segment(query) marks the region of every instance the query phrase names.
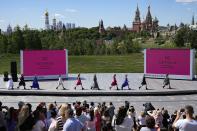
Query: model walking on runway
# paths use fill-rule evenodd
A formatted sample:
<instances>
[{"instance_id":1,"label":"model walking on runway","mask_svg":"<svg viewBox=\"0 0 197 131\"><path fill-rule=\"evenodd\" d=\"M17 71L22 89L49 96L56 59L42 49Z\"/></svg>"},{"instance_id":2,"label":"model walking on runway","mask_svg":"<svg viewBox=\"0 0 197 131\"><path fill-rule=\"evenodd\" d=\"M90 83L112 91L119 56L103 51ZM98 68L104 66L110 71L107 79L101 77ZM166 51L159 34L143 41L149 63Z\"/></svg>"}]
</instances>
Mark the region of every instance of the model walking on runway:
<instances>
[{"instance_id":1,"label":"model walking on runway","mask_svg":"<svg viewBox=\"0 0 197 131\"><path fill-rule=\"evenodd\" d=\"M20 86L23 86L25 91L26 87L26 85L23 74L21 74L20 81L18 87L17 88L18 90Z\"/></svg>"},{"instance_id":2,"label":"model walking on runway","mask_svg":"<svg viewBox=\"0 0 197 131\"><path fill-rule=\"evenodd\" d=\"M96 73L93 78L93 86L92 84L91 89L95 89L100 90L99 86L98 85Z\"/></svg>"},{"instance_id":3,"label":"model walking on runway","mask_svg":"<svg viewBox=\"0 0 197 131\"><path fill-rule=\"evenodd\" d=\"M163 84L163 88L168 85L169 85L169 89L171 89L170 81L169 76L170 75L166 74L166 78L164 80Z\"/></svg>"},{"instance_id":4,"label":"model walking on runway","mask_svg":"<svg viewBox=\"0 0 197 131\"><path fill-rule=\"evenodd\" d=\"M79 84L82 88L83 91L85 89L83 88L80 76L80 73L79 73L77 78L77 82L75 88L74 86L75 91L77 86L78 88Z\"/></svg>"},{"instance_id":5,"label":"model walking on runway","mask_svg":"<svg viewBox=\"0 0 197 131\"><path fill-rule=\"evenodd\" d=\"M112 87L116 87L117 89L117 91L118 89L119 91L117 82L116 78L116 74L114 74L113 79L113 80L110 87L109 86L110 91Z\"/></svg>"},{"instance_id":6,"label":"model walking on runway","mask_svg":"<svg viewBox=\"0 0 197 131\"><path fill-rule=\"evenodd\" d=\"M14 88L14 83L12 77L10 77L7 83L7 87L9 91L10 89L13 90Z\"/></svg>"},{"instance_id":7,"label":"model walking on runway","mask_svg":"<svg viewBox=\"0 0 197 131\"><path fill-rule=\"evenodd\" d=\"M37 77L35 75L33 82L31 87L30 85L31 89L34 88L40 89Z\"/></svg>"},{"instance_id":8,"label":"model walking on runway","mask_svg":"<svg viewBox=\"0 0 197 131\"><path fill-rule=\"evenodd\" d=\"M146 86L146 90L148 90L147 85L145 74L144 73L143 78L141 84L141 86L139 88L139 91L141 87Z\"/></svg>"},{"instance_id":9,"label":"model walking on runway","mask_svg":"<svg viewBox=\"0 0 197 131\"><path fill-rule=\"evenodd\" d=\"M129 82L127 77L127 73L125 76L125 80L121 87L122 91L124 87L128 86L128 89L131 90L131 88L129 88Z\"/></svg>"},{"instance_id":10,"label":"model walking on runway","mask_svg":"<svg viewBox=\"0 0 197 131\"><path fill-rule=\"evenodd\" d=\"M63 80L61 76L62 75L59 75L58 86L55 88L58 89L60 85L61 87L62 85L63 90L67 89L64 87Z\"/></svg>"}]
</instances>

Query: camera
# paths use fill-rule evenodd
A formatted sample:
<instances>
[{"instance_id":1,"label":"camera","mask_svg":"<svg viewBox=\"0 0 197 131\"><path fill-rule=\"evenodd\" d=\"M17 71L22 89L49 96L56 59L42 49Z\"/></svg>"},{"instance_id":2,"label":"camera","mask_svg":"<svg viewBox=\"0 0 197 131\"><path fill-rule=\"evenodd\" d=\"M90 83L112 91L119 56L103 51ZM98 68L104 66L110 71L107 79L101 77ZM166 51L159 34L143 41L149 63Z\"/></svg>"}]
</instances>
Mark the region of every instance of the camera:
<instances>
[{"instance_id":1,"label":"camera","mask_svg":"<svg viewBox=\"0 0 197 131\"><path fill-rule=\"evenodd\" d=\"M185 112L185 109L181 108L183 109L180 109L180 112Z\"/></svg>"}]
</instances>

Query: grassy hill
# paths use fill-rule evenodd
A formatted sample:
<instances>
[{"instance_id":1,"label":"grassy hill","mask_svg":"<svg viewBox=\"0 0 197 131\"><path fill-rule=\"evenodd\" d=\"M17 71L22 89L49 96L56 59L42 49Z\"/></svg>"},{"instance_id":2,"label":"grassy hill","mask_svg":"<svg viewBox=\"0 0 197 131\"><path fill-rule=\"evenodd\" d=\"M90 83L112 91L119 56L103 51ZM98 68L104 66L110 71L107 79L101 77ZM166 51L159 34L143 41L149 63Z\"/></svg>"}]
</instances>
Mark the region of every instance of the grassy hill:
<instances>
[{"instance_id":1,"label":"grassy hill","mask_svg":"<svg viewBox=\"0 0 197 131\"><path fill-rule=\"evenodd\" d=\"M69 73L80 73L78 72L85 73L92 73L96 72L103 73L110 73L114 72L116 73L121 72L119 73L132 72L137 72L135 73L143 72L143 66L144 68L143 61L143 54L139 53L135 53L137 54L133 54L121 56L69 56ZM5 55L0 55L0 74L1 74L5 71L10 71L10 62L12 61L16 61L17 63L18 73L20 73L20 57L19 55L7 54Z\"/></svg>"}]
</instances>

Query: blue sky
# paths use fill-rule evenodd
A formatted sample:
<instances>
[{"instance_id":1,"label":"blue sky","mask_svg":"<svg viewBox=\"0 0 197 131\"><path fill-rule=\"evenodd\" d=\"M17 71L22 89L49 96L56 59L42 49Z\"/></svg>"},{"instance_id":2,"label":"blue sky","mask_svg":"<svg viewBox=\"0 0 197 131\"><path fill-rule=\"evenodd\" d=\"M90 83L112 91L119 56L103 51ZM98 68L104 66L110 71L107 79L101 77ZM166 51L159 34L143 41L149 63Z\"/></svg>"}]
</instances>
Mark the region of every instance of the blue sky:
<instances>
[{"instance_id":1,"label":"blue sky","mask_svg":"<svg viewBox=\"0 0 197 131\"><path fill-rule=\"evenodd\" d=\"M44 12L48 9L50 20L50 25L52 22L52 18L56 17L57 21L61 20L65 23L69 22L76 23L76 26L85 27L93 27L97 26L100 19L103 19L105 27L112 26L122 26L125 24L131 28L135 13L137 2L141 13L141 19L146 16L148 6L150 3L151 7L152 16L157 16L160 22L158 23L161 25L173 24L177 23L179 25L181 21L190 24L191 22L192 15L195 14L195 18L197 22L197 0L0 0L0 29L5 30L10 23L13 28L17 24L23 27L26 23L32 28L38 28L36 29L44 28Z\"/></svg>"}]
</instances>

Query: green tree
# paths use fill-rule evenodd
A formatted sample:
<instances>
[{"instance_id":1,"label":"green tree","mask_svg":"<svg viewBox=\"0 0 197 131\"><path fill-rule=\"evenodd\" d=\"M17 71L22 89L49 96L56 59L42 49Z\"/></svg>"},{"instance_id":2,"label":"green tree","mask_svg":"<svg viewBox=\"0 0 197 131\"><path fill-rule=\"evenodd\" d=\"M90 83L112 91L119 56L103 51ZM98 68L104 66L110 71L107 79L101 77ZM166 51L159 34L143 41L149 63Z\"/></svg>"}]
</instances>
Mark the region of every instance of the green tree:
<instances>
[{"instance_id":1,"label":"green tree","mask_svg":"<svg viewBox=\"0 0 197 131\"><path fill-rule=\"evenodd\" d=\"M24 50L25 48L25 46L23 34L19 26L18 26L14 28L16 29L15 30L13 34L12 32L12 45L11 45L13 49L10 51L13 53L18 53L21 51L19 50Z\"/></svg>"},{"instance_id":2,"label":"green tree","mask_svg":"<svg viewBox=\"0 0 197 131\"><path fill-rule=\"evenodd\" d=\"M184 47L184 46L187 41L187 37L188 29L186 27L182 27L177 33L175 36L174 41L174 42L176 45L176 46L180 47Z\"/></svg>"},{"instance_id":3,"label":"green tree","mask_svg":"<svg viewBox=\"0 0 197 131\"><path fill-rule=\"evenodd\" d=\"M4 35L0 35L0 54L5 53L7 53L8 43L7 37Z\"/></svg>"}]
</instances>

